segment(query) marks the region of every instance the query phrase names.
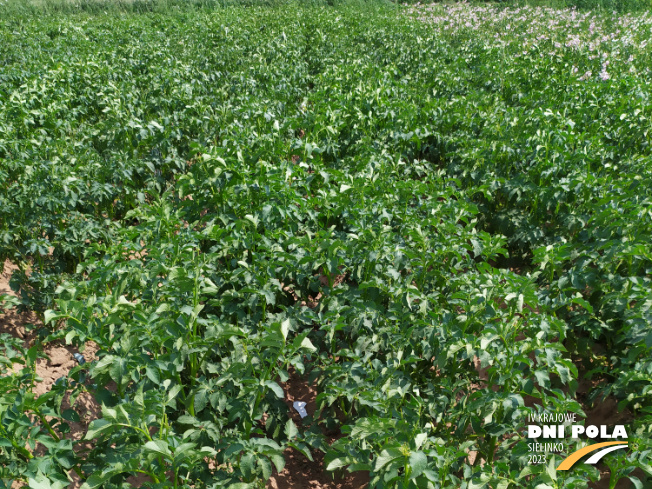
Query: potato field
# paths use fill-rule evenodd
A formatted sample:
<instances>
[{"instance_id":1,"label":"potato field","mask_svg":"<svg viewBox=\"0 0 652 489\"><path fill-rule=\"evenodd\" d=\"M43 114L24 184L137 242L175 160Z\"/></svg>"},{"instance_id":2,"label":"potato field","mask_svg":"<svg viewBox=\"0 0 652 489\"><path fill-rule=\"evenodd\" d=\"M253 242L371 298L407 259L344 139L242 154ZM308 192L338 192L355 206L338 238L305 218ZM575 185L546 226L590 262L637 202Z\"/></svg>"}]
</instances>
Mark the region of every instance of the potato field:
<instances>
[{"instance_id":1,"label":"potato field","mask_svg":"<svg viewBox=\"0 0 652 489\"><path fill-rule=\"evenodd\" d=\"M648 11L621 11L489 4L293 3L237 5L126 3L74 3L56 10L6 0L0 4L0 434L0 488L463 489L652 489L652 14ZM621 443L599 460L579 459L568 471L558 466L578 449L603 442ZM546 425L560 426L561 437L535 434Z\"/></svg>"}]
</instances>

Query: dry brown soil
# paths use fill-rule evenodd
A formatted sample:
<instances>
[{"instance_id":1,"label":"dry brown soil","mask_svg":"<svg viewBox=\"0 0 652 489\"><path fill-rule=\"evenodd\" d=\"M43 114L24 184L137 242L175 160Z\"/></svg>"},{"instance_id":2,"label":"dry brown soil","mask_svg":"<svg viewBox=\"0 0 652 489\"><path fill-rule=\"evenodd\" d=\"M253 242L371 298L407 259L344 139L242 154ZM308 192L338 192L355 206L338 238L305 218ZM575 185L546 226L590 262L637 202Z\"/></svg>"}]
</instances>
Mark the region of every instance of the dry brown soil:
<instances>
[{"instance_id":1,"label":"dry brown soil","mask_svg":"<svg viewBox=\"0 0 652 489\"><path fill-rule=\"evenodd\" d=\"M368 486L369 481L367 473L358 472L347 474L342 478L334 478L324 467L323 453L316 451L311 451L314 461L310 461L302 454L290 448L285 451L286 464L284 469L279 474L275 471L265 487L269 489L362 489ZM293 402L298 401L306 402L305 410L312 416L317 410L316 401L317 391L315 387L309 384L308 380L291 369L289 381L279 384L283 387L285 394L285 401L288 407L290 415L297 426L301 426L301 418L299 414L293 407ZM332 443L337 437L330 437L328 441Z\"/></svg>"},{"instance_id":2,"label":"dry brown soil","mask_svg":"<svg viewBox=\"0 0 652 489\"><path fill-rule=\"evenodd\" d=\"M36 360L36 372L39 379L34 386L33 392L38 396L48 392L57 379L67 376L68 372L78 364L72 354L79 352L77 348L57 342L42 345L42 351L45 357ZM6 312L0 312L0 333L8 333L17 338L23 340L24 346L28 348L34 345L36 341L36 327L43 326L33 312L18 313L14 308ZM64 437L74 440L81 440L86 433L89 423L100 416L101 407L90 393L82 392L75 401L74 408L80 416L80 422L68 422L70 430ZM9 285L12 272L18 268L6 260L0 279L0 294L16 295ZM91 342L87 342L83 354L88 363L96 359L97 346ZM68 488L75 489L81 486L81 482L75 473L71 471L72 484ZM70 399L67 395L62 404L63 409L71 408ZM21 487L21 483L13 483L12 489ZM37 445L36 452L43 451L44 447ZM84 450L84 445L80 444L77 449Z\"/></svg>"}]
</instances>

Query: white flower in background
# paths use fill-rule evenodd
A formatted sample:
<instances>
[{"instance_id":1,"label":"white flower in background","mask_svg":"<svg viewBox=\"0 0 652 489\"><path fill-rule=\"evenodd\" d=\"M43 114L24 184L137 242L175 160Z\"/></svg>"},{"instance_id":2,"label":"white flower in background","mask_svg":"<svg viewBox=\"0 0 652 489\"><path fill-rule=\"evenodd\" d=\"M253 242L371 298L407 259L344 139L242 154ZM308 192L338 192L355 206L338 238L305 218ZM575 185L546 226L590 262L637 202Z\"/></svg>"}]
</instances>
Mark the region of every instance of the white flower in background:
<instances>
[{"instance_id":1,"label":"white flower in background","mask_svg":"<svg viewBox=\"0 0 652 489\"><path fill-rule=\"evenodd\" d=\"M602 65L602 68L599 74L600 79L604 81L609 80L611 77L609 73L607 71L607 66L609 65L609 61L605 61Z\"/></svg>"}]
</instances>

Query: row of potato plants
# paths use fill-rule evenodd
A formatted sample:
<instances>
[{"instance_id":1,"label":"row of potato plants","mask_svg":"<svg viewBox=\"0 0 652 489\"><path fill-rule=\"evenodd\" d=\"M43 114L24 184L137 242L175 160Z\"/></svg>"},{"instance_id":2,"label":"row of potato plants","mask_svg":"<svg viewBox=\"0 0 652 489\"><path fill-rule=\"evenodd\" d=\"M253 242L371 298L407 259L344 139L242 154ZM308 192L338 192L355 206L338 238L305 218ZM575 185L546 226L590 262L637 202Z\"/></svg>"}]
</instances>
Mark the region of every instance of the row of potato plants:
<instances>
[{"instance_id":1,"label":"row of potato plants","mask_svg":"<svg viewBox=\"0 0 652 489\"><path fill-rule=\"evenodd\" d=\"M323 450L328 471L366 471L374 488L579 488L600 477L597 468L582 464L567 475L554 471L558 456L545 465L529 465L525 416L540 411L584 413L589 404L575 392L585 374L600 379L589 400L611 393L633 414L629 452L608 455L612 487L623 477L642 487L650 473L649 223L649 52L642 44L650 17L630 16L639 33L620 55L635 56L634 71L610 68L612 79L578 79L571 67L593 62L580 50L556 48L557 39L539 39L547 21L575 14L542 10L479 10L463 5L419 12L313 8L280 9L180 10L163 14L4 18L0 25L3 64L0 68L0 257L20 265L11 282L20 297L2 296L3 306L34 310L45 323L34 346L3 335L0 411L0 473L6 486L16 479L32 487L64 487L76 476L88 487L127 487L129 475L144 474L152 487L257 487L284 466L284 449L291 447L309 458ZM97 343L99 360L74 369L44 396L32 395L39 342ZM318 385L317 410L297 426L289 415L282 384L293 374L307 377ZM79 414L61 405L88 390L102 406L101 417L91 423L81 442L66 436ZM621 21L597 16L572 21L580 33L611 28ZM476 26L458 20L465 17L486 23ZM344 435L329 445L329 432ZM508 269L516 258L520 274Z\"/></svg>"}]
</instances>

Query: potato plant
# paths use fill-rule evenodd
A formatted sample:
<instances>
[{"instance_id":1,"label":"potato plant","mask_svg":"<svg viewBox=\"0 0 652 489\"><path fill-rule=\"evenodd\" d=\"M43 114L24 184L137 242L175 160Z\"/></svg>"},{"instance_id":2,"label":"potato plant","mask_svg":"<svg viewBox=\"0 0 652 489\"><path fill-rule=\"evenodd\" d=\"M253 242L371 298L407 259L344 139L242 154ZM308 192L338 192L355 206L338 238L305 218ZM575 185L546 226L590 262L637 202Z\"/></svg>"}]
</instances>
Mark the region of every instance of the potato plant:
<instances>
[{"instance_id":1,"label":"potato plant","mask_svg":"<svg viewBox=\"0 0 652 489\"><path fill-rule=\"evenodd\" d=\"M0 14L0 256L19 266L10 282L17 296L0 295L0 307L35 311L42 321L36 344L27 345L4 333L0 356L0 485L62 488L77 480L83 489L131 487L132 476L143 476L143 487L258 488L284 466L288 447L310 459L321 450L326 471L367 472L371 489L585 488L601 476L595 465L579 464L570 472L554 471L563 453L535 466L528 462L527 416L551 410L584 416L608 395L631 414L629 449L606 456L612 487L623 478L639 489L651 484L652 377L651 286L652 190L650 135L652 70L648 42L652 28L650 13L621 13L466 5L293 6L177 8L129 13ZM41 344L57 341L80 347L91 341L99 347L98 360L76 367L44 396L32 394ZM282 385L292 376L310 379L317 386L316 409L298 425L291 417ZM62 407L63 397L90 393L102 408L79 441L67 435L79 413ZM587 393L579 389L585 379L594 380ZM568 453L581 445L569 440Z\"/></svg>"}]
</instances>

